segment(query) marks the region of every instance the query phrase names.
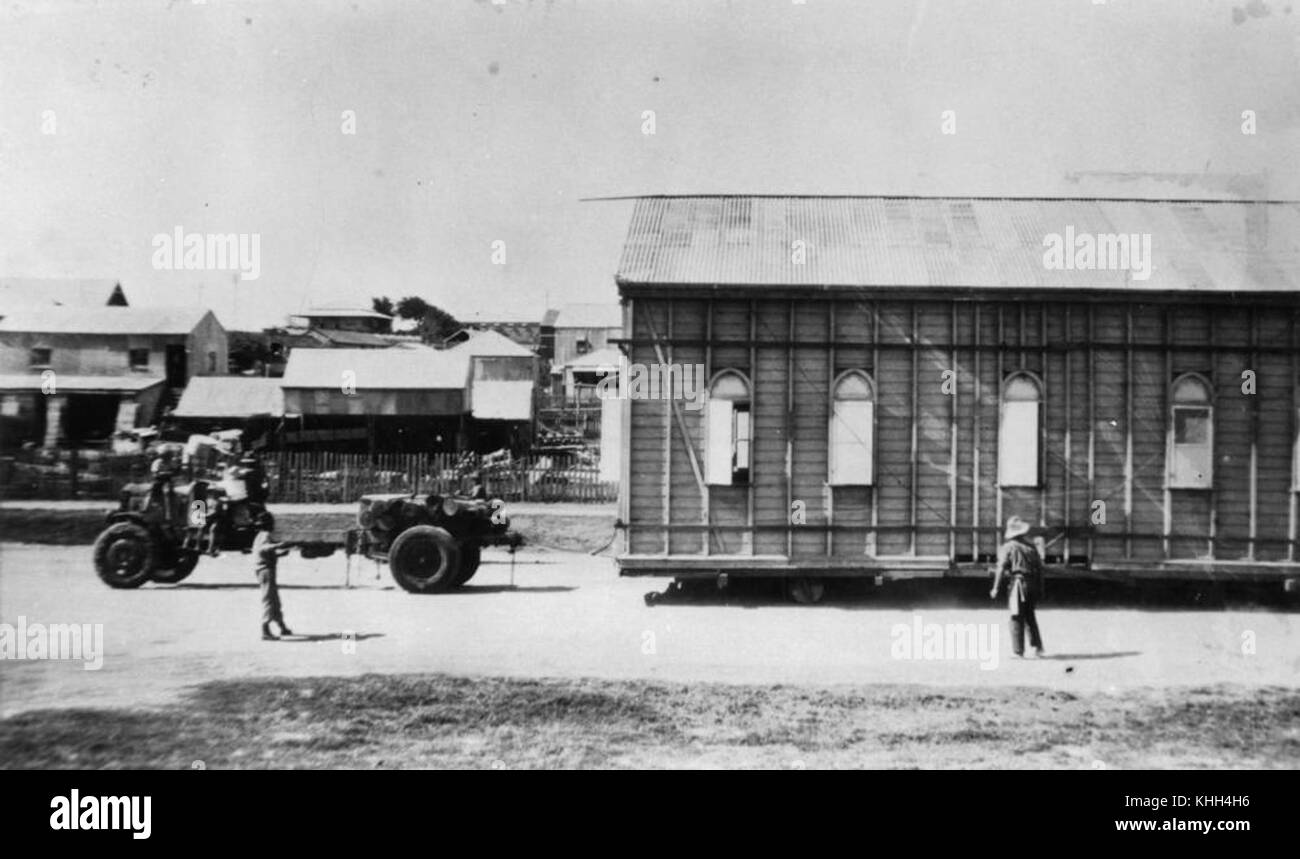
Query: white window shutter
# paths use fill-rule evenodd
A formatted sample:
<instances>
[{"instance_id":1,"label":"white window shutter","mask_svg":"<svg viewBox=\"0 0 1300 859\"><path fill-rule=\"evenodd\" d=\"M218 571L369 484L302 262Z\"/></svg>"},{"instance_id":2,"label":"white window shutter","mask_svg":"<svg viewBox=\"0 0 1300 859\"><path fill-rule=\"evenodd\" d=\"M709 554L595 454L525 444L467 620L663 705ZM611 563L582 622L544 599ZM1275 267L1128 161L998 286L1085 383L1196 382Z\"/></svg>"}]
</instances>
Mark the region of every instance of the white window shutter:
<instances>
[{"instance_id":1,"label":"white window shutter","mask_svg":"<svg viewBox=\"0 0 1300 859\"><path fill-rule=\"evenodd\" d=\"M1001 425L999 431L998 468L1000 486L1038 486L1039 433L1038 420L1039 403L1028 401L1010 401L1003 404Z\"/></svg>"},{"instance_id":2,"label":"white window shutter","mask_svg":"<svg viewBox=\"0 0 1300 859\"><path fill-rule=\"evenodd\" d=\"M1168 484L1172 488L1199 489L1212 488L1213 448L1211 420L1209 409L1175 409L1172 451ZM1181 425L1185 441L1180 443L1178 429Z\"/></svg>"},{"instance_id":3,"label":"white window shutter","mask_svg":"<svg viewBox=\"0 0 1300 859\"><path fill-rule=\"evenodd\" d=\"M732 443L733 409L731 400L709 399L707 403L706 420L705 469L706 483L713 485L731 485L733 476L732 467L733 452Z\"/></svg>"},{"instance_id":4,"label":"white window shutter","mask_svg":"<svg viewBox=\"0 0 1300 859\"><path fill-rule=\"evenodd\" d=\"M841 400L834 402L831 430L831 463L830 484L835 485L872 485L873 419L873 402L857 400Z\"/></svg>"}]
</instances>

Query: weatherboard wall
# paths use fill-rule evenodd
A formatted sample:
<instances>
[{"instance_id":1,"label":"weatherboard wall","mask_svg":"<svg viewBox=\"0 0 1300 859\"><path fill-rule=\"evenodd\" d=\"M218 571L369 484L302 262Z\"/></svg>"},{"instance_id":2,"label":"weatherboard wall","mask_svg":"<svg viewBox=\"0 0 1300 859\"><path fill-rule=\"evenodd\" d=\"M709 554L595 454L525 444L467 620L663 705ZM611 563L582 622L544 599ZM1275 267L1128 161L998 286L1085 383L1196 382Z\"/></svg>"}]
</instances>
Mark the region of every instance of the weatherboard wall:
<instances>
[{"instance_id":1,"label":"weatherboard wall","mask_svg":"<svg viewBox=\"0 0 1300 859\"><path fill-rule=\"evenodd\" d=\"M1295 561L1296 515L1291 480L1296 427L1297 302L1283 296L1220 296L1192 303L1166 296L958 294L912 300L887 291L797 294L678 287L624 289L630 362L703 364L707 378L729 368L749 378L754 436L750 482L739 486L702 486L705 412L670 400L628 400L622 509L627 557L714 558L721 568L743 569L747 558L782 558L803 564L873 568L894 557L956 563L993 557L1002 522L1014 514L1064 534L1046 547L1050 560L1093 564L1158 560ZM1176 376L1198 372L1213 384L1214 482L1210 490L1170 490L1165 484L1170 385ZM834 379L850 368L866 371L876 386L873 486L827 486L830 392ZM998 434L1002 385L1018 371L1034 374L1043 389L1039 487L998 486ZM1241 391L1245 370L1255 371L1256 394ZM805 522L791 523L791 504L802 501Z\"/></svg>"}]
</instances>

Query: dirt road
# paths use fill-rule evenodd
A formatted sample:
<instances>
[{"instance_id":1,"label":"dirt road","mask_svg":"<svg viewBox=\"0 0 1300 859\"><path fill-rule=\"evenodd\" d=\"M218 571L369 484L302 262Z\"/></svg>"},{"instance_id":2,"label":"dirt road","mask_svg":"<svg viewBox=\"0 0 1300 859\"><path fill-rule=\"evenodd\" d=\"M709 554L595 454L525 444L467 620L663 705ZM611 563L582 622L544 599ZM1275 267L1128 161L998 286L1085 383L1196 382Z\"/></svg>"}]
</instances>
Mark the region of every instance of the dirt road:
<instances>
[{"instance_id":1,"label":"dirt road","mask_svg":"<svg viewBox=\"0 0 1300 859\"><path fill-rule=\"evenodd\" d=\"M1300 614L1274 608L1150 609L1112 606L1045 608L1040 616L1051 659L1012 660L1003 609L962 607L953 601L856 598L806 608L763 599L646 607L641 596L662 581L619 579L611 559L536 550L521 551L512 575L503 551L489 549L477 578L460 593L419 597L394 588L386 570L356 560L348 589L342 556L312 561L291 557L281 563L285 617L302 638L267 644L258 637L258 594L246 555L209 559L183 584L114 592L101 584L90 569L88 548L0 543L0 622L103 624L103 668L91 671L76 661L0 660L0 715L44 708L162 705L176 702L185 690L210 680L429 672L470 675L809 685L919 684L943 687L1033 687L1080 692L1118 693L1141 687L1240 685L1251 687L1300 685ZM925 650L932 627L985 634L983 653Z\"/></svg>"}]
</instances>

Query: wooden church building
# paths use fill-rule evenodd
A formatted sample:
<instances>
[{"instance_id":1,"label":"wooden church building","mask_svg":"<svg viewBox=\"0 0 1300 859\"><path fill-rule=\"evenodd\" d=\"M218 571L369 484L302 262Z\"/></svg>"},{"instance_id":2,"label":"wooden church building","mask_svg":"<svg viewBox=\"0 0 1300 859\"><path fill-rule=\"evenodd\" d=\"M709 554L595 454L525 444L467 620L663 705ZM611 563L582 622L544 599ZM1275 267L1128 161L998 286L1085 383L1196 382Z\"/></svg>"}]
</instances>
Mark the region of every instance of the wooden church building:
<instances>
[{"instance_id":1,"label":"wooden church building","mask_svg":"<svg viewBox=\"0 0 1300 859\"><path fill-rule=\"evenodd\" d=\"M1300 490L1300 332L1300 203L1105 199L683 196L638 198L616 276L624 313L623 348L631 371L658 372L663 383L623 392L622 573L676 576L768 575L806 584L828 576L985 576L1009 515L1033 521L1052 575L1300 581L1297 494ZM705 395L691 399L692 368Z\"/></svg>"}]
</instances>

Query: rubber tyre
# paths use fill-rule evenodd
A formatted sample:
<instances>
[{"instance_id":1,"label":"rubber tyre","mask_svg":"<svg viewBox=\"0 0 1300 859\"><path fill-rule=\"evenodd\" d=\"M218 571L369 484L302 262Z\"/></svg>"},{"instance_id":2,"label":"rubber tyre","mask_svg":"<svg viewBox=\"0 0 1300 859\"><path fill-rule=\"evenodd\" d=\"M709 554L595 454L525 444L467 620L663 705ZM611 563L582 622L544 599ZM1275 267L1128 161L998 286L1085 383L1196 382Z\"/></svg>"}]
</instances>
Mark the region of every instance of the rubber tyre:
<instances>
[{"instance_id":1,"label":"rubber tyre","mask_svg":"<svg viewBox=\"0 0 1300 859\"><path fill-rule=\"evenodd\" d=\"M464 585L474 576L481 562L481 546L474 544L463 544L460 548L460 567L455 582L456 587Z\"/></svg>"},{"instance_id":2,"label":"rubber tyre","mask_svg":"<svg viewBox=\"0 0 1300 859\"><path fill-rule=\"evenodd\" d=\"M178 583L186 578L194 571L201 556L198 552L187 551L179 554L176 564L170 569L164 570L154 570L152 574L152 580L157 583L168 584Z\"/></svg>"},{"instance_id":3,"label":"rubber tyre","mask_svg":"<svg viewBox=\"0 0 1300 859\"><path fill-rule=\"evenodd\" d=\"M388 556L390 571L399 586L411 593L436 593L448 591L456 586L461 560L461 552L456 540L444 528L428 525L418 525L403 531L392 543Z\"/></svg>"},{"instance_id":4,"label":"rubber tyre","mask_svg":"<svg viewBox=\"0 0 1300 859\"><path fill-rule=\"evenodd\" d=\"M115 589L136 589L149 580L154 571L158 554L154 541L146 529L136 524L128 522L120 522L110 526L101 533L94 543L93 552L94 565L99 578L106 584Z\"/></svg>"}]
</instances>

